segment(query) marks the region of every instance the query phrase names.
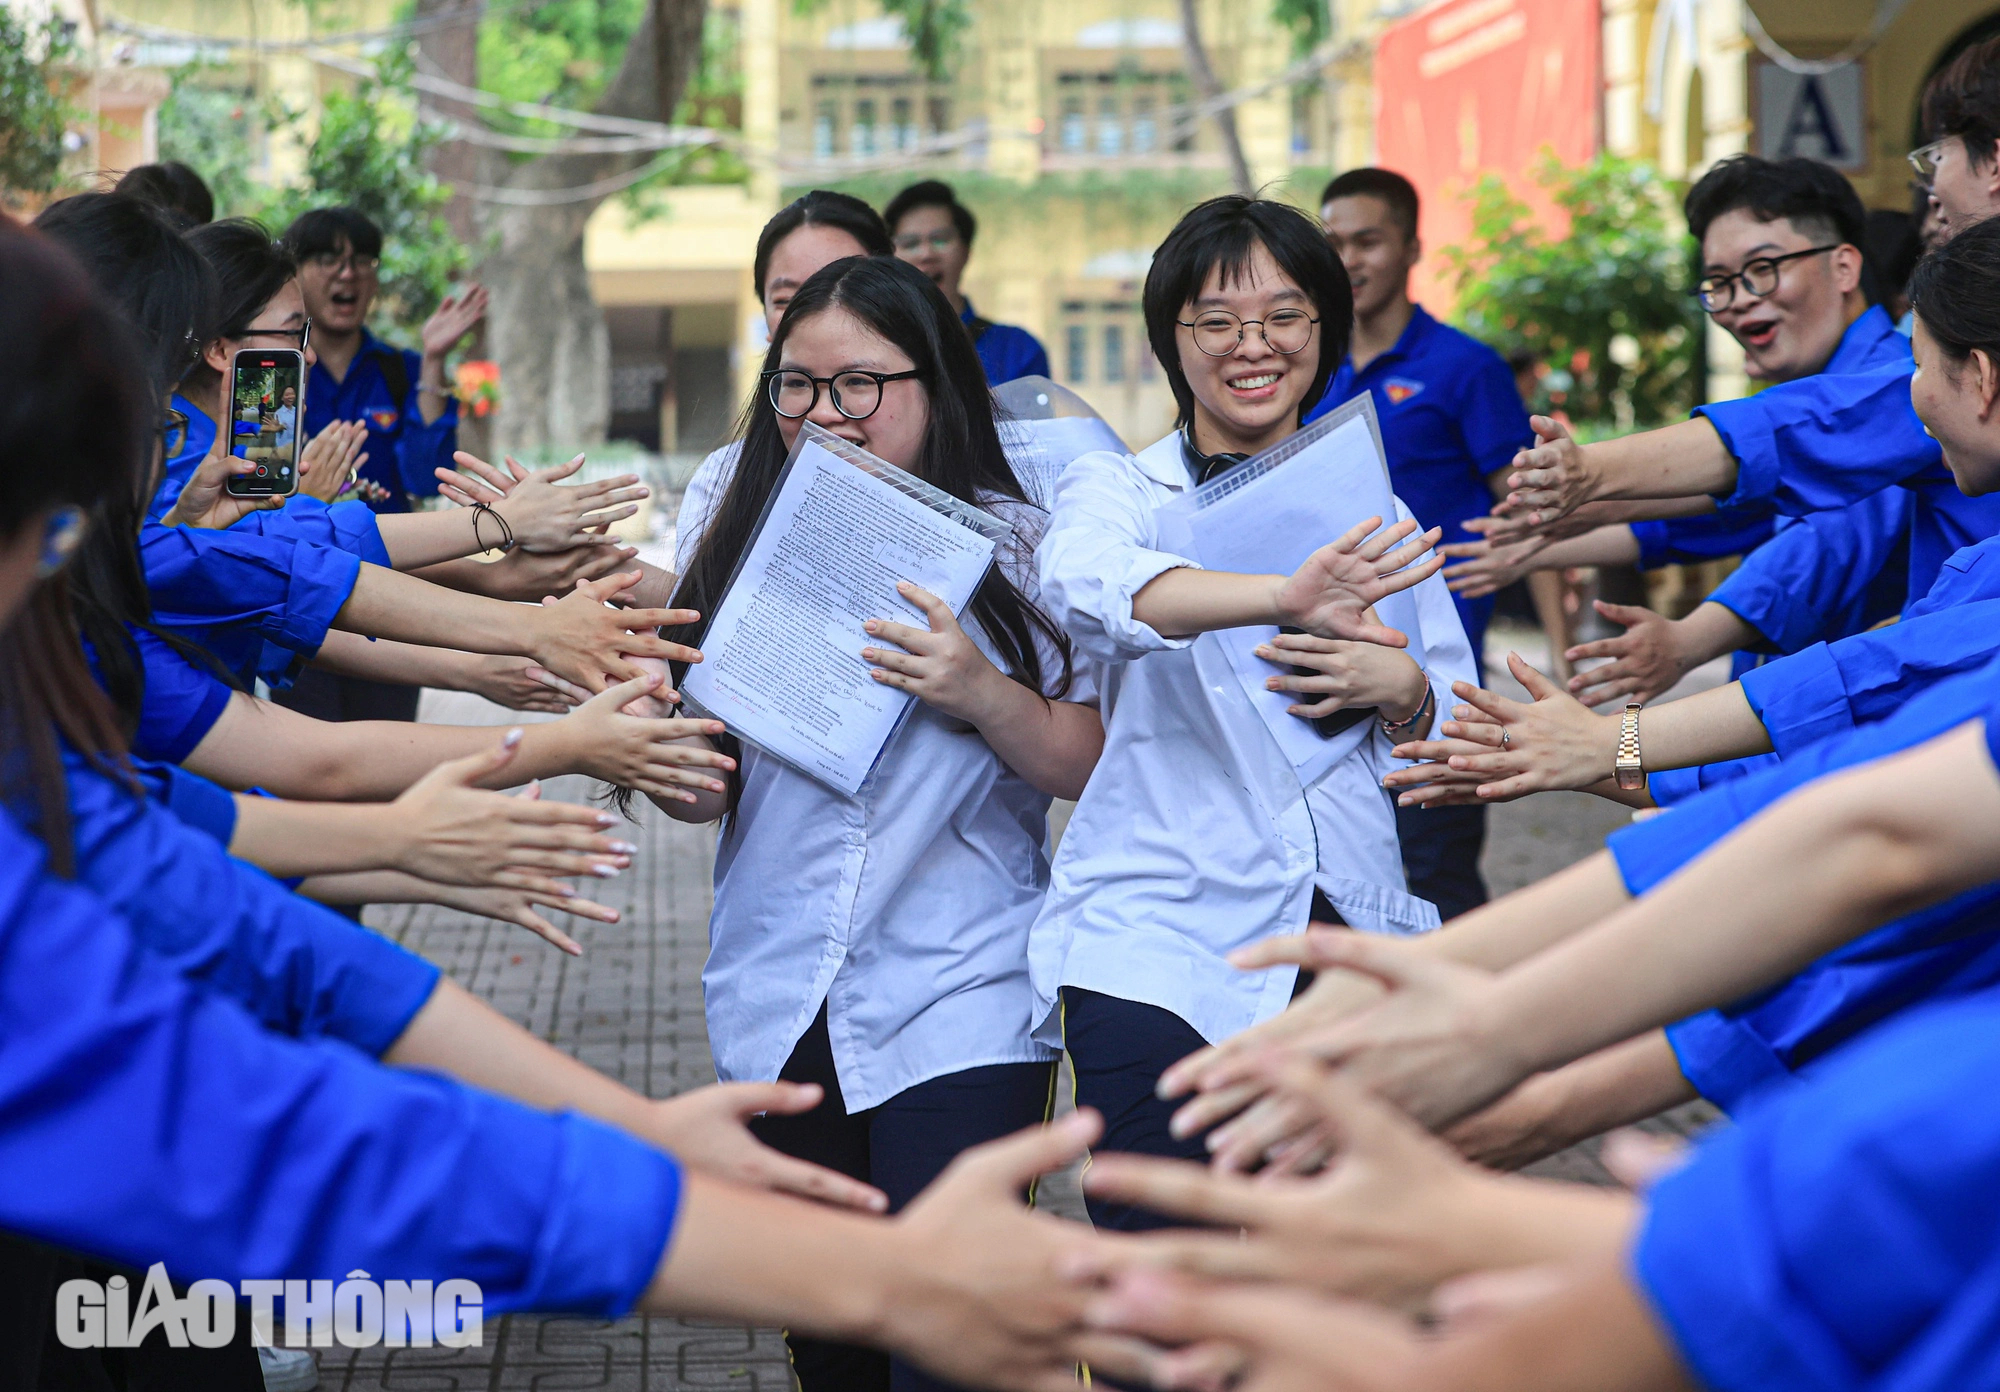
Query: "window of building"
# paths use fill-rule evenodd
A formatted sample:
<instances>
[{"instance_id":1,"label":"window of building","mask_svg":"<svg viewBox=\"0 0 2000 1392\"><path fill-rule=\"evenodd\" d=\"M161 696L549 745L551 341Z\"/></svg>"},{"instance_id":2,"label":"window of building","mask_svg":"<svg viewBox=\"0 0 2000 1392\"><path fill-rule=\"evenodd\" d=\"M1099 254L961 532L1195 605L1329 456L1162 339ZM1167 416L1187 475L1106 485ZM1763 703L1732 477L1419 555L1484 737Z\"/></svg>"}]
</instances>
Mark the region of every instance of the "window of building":
<instances>
[{"instance_id":1,"label":"window of building","mask_svg":"<svg viewBox=\"0 0 2000 1392\"><path fill-rule=\"evenodd\" d=\"M1086 147L1086 130L1083 98L1079 95L1071 94L1063 97L1058 124L1058 144L1063 153L1082 154Z\"/></svg>"},{"instance_id":2,"label":"window of building","mask_svg":"<svg viewBox=\"0 0 2000 1392\"><path fill-rule=\"evenodd\" d=\"M1124 325L1119 323L1108 323L1102 328L1103 381L1108 384L1123 383L1126 379L1126 338Z\"/></svg>"},{"instance_id":3,"label":"window of building","mask_svg":"<svg viewBox=\"0 0 2000 1392\"><path fill-rule=\"evenodd\" d=\"M918 148L926 138L949 132L953 114L952 102L915 75L904 73L824 73L812 75L809 85L812 94L810 144L815 159L862 158ZM808 133L801 131L787 138L804 140Z\"/></svg>"},{"instance_id":4,"label":"window of building","mask_svg":"<svg viewBox=\"0 0 2000 1392\"><path fill-rule=\"evenodd\" d=\"M1055 104L1050 125L1054 150L1059 154L1109 160L1160 154L1169 144L1163 127L1165 110L1190 99L1185 76L1176 72L1153 72L1121 67L1110 71L1057 73L1054 80ZM1194 147L1191 134L1171 140L1172 150L1185 153Z\"/></svg>"},{"instance_id":5,"label":"window of building","mask_svg":"<svg viewBox=\"0 0 2000 1392\"><path fill-rule=\"evenodd\" d=\"M850 146L850 153L857 157L868 157L877 153L876 102L871 98L864 98L854 102L854 121Z\"/></svg>"},{"instance_id":6,"label":"window of building","mask_svg":"<svg viewBox=\"0 0 2000 1392\"><path fill-rule=\"evenodd\" d=\"M1088 328L1084 323L1072 322L1065 327L1065 379L1072 383L1085 383L1088 379Z\"/></svg>"},{"instance_id":7,"label":"window of building","mask_svg":"<svg viewBox=\"0 0 2000 1392\"><path fill-rule=\"evenodd\" d=\"M838 104L832 101L821 101L816 105L813 129L813 148L815 157L819 159L832 159L837 149L839 126Z\"/></svg>"}]
</instances>

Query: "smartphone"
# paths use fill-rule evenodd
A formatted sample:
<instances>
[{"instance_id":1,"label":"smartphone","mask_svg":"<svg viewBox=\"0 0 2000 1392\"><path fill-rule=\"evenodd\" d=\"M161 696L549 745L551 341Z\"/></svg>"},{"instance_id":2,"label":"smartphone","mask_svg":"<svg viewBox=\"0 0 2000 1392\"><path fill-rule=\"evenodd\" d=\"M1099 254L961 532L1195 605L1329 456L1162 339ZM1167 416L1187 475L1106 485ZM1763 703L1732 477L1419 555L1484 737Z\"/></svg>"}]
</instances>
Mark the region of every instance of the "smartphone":
<instances>
[{"instance_id":1,"label":"smartphone","mask_svg":"<svg viewBox=\"0 0 2000 1392\"><path fill-rule=\"evenodd\" d=\"M234 354L229 394L230 418L222 426L228 433L230 454L255 462L255 471L229 480L226 486L231 496L287 496L297 492L303 437L306 366L302 351L294 349L245 349Z\"/></svg>"}]
</instances>

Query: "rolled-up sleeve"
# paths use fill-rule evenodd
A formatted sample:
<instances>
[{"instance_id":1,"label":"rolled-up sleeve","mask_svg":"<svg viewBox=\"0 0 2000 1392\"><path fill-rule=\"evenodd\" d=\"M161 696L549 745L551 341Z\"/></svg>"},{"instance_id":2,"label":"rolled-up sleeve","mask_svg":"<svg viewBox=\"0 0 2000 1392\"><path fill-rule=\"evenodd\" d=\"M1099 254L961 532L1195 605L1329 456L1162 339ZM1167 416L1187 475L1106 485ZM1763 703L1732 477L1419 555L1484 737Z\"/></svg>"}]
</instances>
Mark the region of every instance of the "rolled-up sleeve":
<instances>
[{"instance_id":1,"label":"rolled-up sleeve","mask_svg":"<svg viewBox=\"0 0 2000 1392\"><path fill-rule=\"evenodd\" d=\"M183 979L141 945L126 921L85 890L46 878L38 844L0 820L0 1113L0 1228L138 1267L162 1260L179 1277L338 1279L359 1268L381 1279L477 1281L487 1316L527 1309L611 1318L630 1310L653 1275L670 1238L681 1192L680 1169L670 1156L581 1116L543 1114L439 1077L384 1067L336 1041L283 1039L262 1029L233 1001Z\"/></svg>"},{"instance_id":2,"label":"rolled-up sleeve","mask_svg":"<svg viewBox=\"0 0 2000 1392\"><path fill-rule=\"evenodd\" d=\"M228 529L233 532L253 533L279 540L298 541L348 552L365 562L392 569L392 561L382 539L377 515L363 502L352 500L330 504L302 495L289 499L283 508L251 513Z\"/></svg>"},{"instance_id":3,"label":"rolled-up sleeve","mask_svg":"<svg viewBox=\"0 0 2000 1392\"><path fill-rule=\"evenodd\" d=\"M1795 653L1815 642L1843 637L1894 611L1905 581L1898 573L1885 588L1884 614L1872 613L1872 599L1885 568L1893 564L1908 536L1911 499L1905 490L1890 487L1845 507L1814 513L1779 531L1708 596L1752 625L1780 652Z\"/></svg>"},{"instance_id":4,"label":"rolled-up sleeve","mask_svg":"<svg viewBox=\"0 0 2000 1392\"><path fill-rule=\"evenodd\" d=\"M141 525L140 552L158 623L172 627L197 630L209 626L239 626L260 637L306 655L317 651L339 610L353 594L363 562L353 553L305 543L231 532L169 527L149 522Z\"/></svg>"},{"instance_id":5,"label":"rolled-up sleeve","mask_svg":"<svg viewBox=\"0 0 2000 1392\"><path fill-rule=\"evenodd\" d=\"M1050 613L1084 651L1105 661L1130 661L1151 652L1186 648L1193 639L1165 637L1133 617L1133 601L1138 592L1158 576L1176 568L1201 568L1194 560L1157 548L1153 500L1130 457L1103 451L1084 454L1069 466L1058 483L1052 520L1038 554L1042 595Z\"/></svg>"},{"instance_id":6,"label":"rolled-up sleeve","mask_svg":"<svg viewBox=\"0 0 2000 1392\"><path fill-rule=\"evenodd\" d=\"M1774 386L1746 398L1696 407L1694 415L1708 419L1739 466L1735 489L1717 500L1725 508L1767 504L1795 516L1842 506L1915 475L1941 460L1938 443L1927 434L1910 405L1910 368L1899 365L1851 374L1820 374Z\"/></svg>"}]
</instances>

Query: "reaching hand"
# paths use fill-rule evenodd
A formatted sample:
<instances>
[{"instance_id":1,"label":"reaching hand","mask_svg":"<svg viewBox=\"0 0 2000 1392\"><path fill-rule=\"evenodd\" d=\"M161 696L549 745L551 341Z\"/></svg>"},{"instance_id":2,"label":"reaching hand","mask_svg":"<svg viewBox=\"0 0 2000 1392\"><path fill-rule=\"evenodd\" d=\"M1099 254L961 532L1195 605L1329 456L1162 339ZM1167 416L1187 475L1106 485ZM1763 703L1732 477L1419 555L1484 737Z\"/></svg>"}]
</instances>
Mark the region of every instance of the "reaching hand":
<instances>
[{"instance_id":1,"label":"reaching hand","mask_svg":"<svg viewBox=\"0 0 2000 1392\"><path fill-rule=\"evenodd\" d=\"M1434 554L1418 560L1442 535L1438 528L1411 538L1416 522L1404 521L1379 531L1382 519L1376 516L1354 527L1342 537L1314 552L1294 574L1276 584L1272 605L1285 622L1320 637L1356 640L1398 648L1407 646L1406 636L1375 621L1367 612L1382 599L1420 583L1441 568L1443 558Z\"/></svg>"},{"instance_id":2,"label":"reaching hand","mask_svg":"<svg viewBox=\"0 0 2000 1392\"><path fill-rule=\"evenodd\" d=\"M1520 517L1530 527L1555 522L1593 499L1597 482L1582 447L1574 440L1565 424L1549 416L1535 416L1530 420L1540 443L1519 453L1514 460L1508 482L1510 493L1494 511L1503 515Z\"/></svg>"},{"instance_id":3,"label":"reaching hand","mask_svg":"<svg viewBox=\"0 0 2000 1392\"><path fill-rule=\"evenodd\" d=\"M638 475L623 475L599 481L564 486L559 482L575 474L586 461L581 453L565 463L529 473L516 480L503 499L491 506L505 520L519 548L537 552L566 551L574 547L609 545L605 528L638 512L637 501L648 497L651 491L640 483ZM453 457L462 467L481 462L461 450ZM508 460L511 469L520 467Z\"/></svg>"},{"instance_id":4,"label":"reaching hand","mask_svg":"<svg viewBox=\"0 0 2000 1392\"><path fill-rule=\"evenodd\" d=\"M904 653L870 646L860 650L863 660L875 665L871 675L875 681L910 693L940 711L978 725L991 709L996 693L1004 692L1009 681L965 633L956 616L942 600L909 581L900 581L897 593L923 611L929 623L928 631L889 620L867 620L863 626L870 635L900 646Z\"/></svg>"},{"instance_id":5,"label":"reaching hand","mask_svg":"<svg viewBox=\"0 0 2000 1392\"><path fill-rule=\"evenodd\" d=\"M482 790L475 784L513 760L523 732L511 730L490 751L440 764L388 805L387 813L401 832L395 868L437 882L478 887L492 886L562 894L552 877L591 874L609 878L628 864L637 847L600 834L618 820L611 814L585 807Z\"/></svg>"},{"instance_id":6,"label":"reaching hand","mask_svg":"<svg viewBox=\"0 0 2000 1392\"><path fill-rule=\"evenodd\" d=\"M757 1114L793 1115L811 1110L822 1103L823 1089L815 1084L778 1082L765 1084L713 1084L668 1100L651 1102L641 1133L688 1165L739 1184L793 1194L827 1203L875 1213L886 1211L888 1198L876 1188L815 1164L789 1157L757 1140L747 1124Z\"/></svg>"},{"instance_id":7,"label":"reaching hand","mask_svg":"<svg viewBox=\"0 0 2000 1392\"><path fill-rule=\"evenodd\" d=\"M1304 673L1289 671L1266 679L1267 690L1301 692L1304 698L1287 708L1289 714L1306 719L1322 717L1347 708L1380 708L1385 720L1411 716L1423 705L1428 689L1427 677L1408 655L1375 643L1326 639L1307 634L1281 634L1254 649L1255 655L1277 665L1309 669Z\"/></svg>"},{"instance_id":8,"label":"reaching hand","mask_svg":"<svg viewBox=\"0 0 2000 1392\"><path fill-rule=\"evenodd\" d=\"M630 659L639 656L686 662L701 662L700 651L659 638L651 629L695 623L700 617L694 611L673 609L614 609L607 601L642 578L637 570L595 581L579 580L571 593L555 603L520 610L527 629L527 651L552 673L595 694L613 682L627 681L644 674Z\"/></svg>"},{"instance_id":9,"label":"reaching hand","mask_svg":"<svg viewBox=\"0 0 2000 1392\"><path fill-rule=\"evenodd\" d=\"M1097 1113L1085 1111L965 1151L893 1220L905 1256L897 1265L905 1280L886 1305L880 1342L951 1382L1052 1392L1075 1392L1077 1362L1095 1362L1124 1348L1121 1340L1093 1336L1083 1323L1091 1289L1063 1273L1076 1267L1102 1265L1093 1249L1108 1241L1086 1227L1025 1208L1022 1194L1036 1178L1077 1160L1102 1129Z\"/></svg>"},{"instance_id":10,"label":"reaching hand","mask_svg":"<svg viewBox=\"0 0 2000 1392\"><path fill-rule=\"evenodd\" d=\"M610 924L620 921L618 910L576 896L575 889L553 880L547 882L550 887L530 889L445 885L430 882L434 887L432 901L444 906L522 926L569 955L581 956L584 948L537 911L537 907L558 909L566 913Z\"/></svg>"},{"instance_id":11,"label":"reaching hand","mask_svg":"<svg viewBox=\"0 0 2000 1392\"><path fill-rule=\"evenodd\" d=\"M306 443L301 453L298 491L327 503L333 502L348 485L369 456L361 450L367 439L367 425L360 421L348 422L334 421Z\"/></svg>"},{"instance_id":12,"label":"reaching hand","mask_svg":"<svg viewBox=\"0 0 2000 1392\"><path fill-rule=\"evenodd\" d=\"M1142 1267L1122 1272L1088 1310L1094 1328L1128 1339L1124 1349L1093 1361L1093 1372L1169 1392L1398 1392L1420 1385L1423 1346L1408 1319L1364 1304L1263 1285L1205 1282Z\"/></svg>"},{"instance_id":13,"label":"reaching hand","mask_svg":"<svg viewBox=\"0 0 2000 1392\"><path fill-rule=\"evenodd\" d=\"M1649 701L1665 693L1697 664L1678 642L1681 626L1645 607L1616 605L1600 600L1594 603L1598 614L1625 627L1623 635L1573 646L1564 654L1571 663L1592 658L1615 659L1588 671L1579 671L1568 683L1569 691L1579 696L1585 705L1593 707L1633 699Z\"/></svg>"},{"instance_id":14,"label":"reaching hand","mask_svg":"<svg viewBox=\"0 0 2000 1392\"><path fill-rule=\"evenodd\" d=\"M425 356L443 359L484 317L488 307L488 291L475 281L447 295L425 323L421 332L422 351Z\"/></svg>"},{"instance_id":15,"label":"reaching hand","mask_svg":"<svg viewBox=\"0 0 2000 1392\"><path fill-rule=\"evenodd\" d=\"M508 468L505 472L467 452L459 451L453 456L459 470L437 467L434 472L440 484L440 494L463 507L477 502L493 503L505 498L521 483L530 477L531 471L510 456L505 461Z\"/></svg>"},{"instance_id":16,"label":"reaching hand","mask_svg":"<svg viewBox=\"0 0 2000 1392\"><path fill-rule=\"evenodd\" d=\"M465 681L465 689L510 709L526 712L564 714L589 697L589 693L548 673L529 658L513 656L469 655L474 658Z\"/></svg>"},{"instance_id":17,"label":"reaching hand","mask_svg":"<svg viewBox=\"0 0 2000 1392\"><path fill-rule=\"evenodd\" d=\"M1549 543L1547 536L1537 535L1509 544L1495 543L1491 538L1439 546L1439 554L1458 563L1445 566L1442 572L1449 589L1467 599L1474 599L1490 595L1516 582L1536 568L1531 562Z\"/></svg>"},{"instance_id":18,"label":"reaching hand","mask_svg":"<svg viewBox=\"0 0 2000 1392\"><path fill-rule=\"evenodd\" d=\"M1481 801L1507 801L1540 791L1586 789L1614 775L1620 716L1595 714L1514 653L1508 655L1509 668L1535 700L1525 704L1464 683L1455 683L1453 690L1504 733L1504 739L1476 739L1483 746L1477 753L1445 742L1414 742L1396 747L1397 758L1444 761L1450 772L1480 775L1475 791ZM1394 789L1430 782L1436 774L1420 766L1393 771L1383 782Z\"/></svg>"},{"instance_id":19,"label":"reaching hand","mask_svg":"<svg viewBox=\"0 0 2000 1392\"><path fill-rule=\"evenodd\" d=\"M1289 1154L1334 1152L1336 1158L1315 1176L1282 1182L1222 1172L1184 1161L1117 1154L1096 1154L1082 1182L1091 1195L1199 1225L1140 1238L1143 1249L1134 1259L1205 1276L1276 1281L1398 1305L1424 1295L1441 1280L1477 1266L1485 1253L1471 1244L1496 1181L1476 1170L1415 1123L1307 1055L1269 1052L1256 1065L1256 1077L1300 1113L1303 1129Z\"/></svg>"},{"instance_id":20,"label":"reaching hand","mask_svg":"<svg viewBox=\"0 0 2000 1392\"><path fill-rule=\"evenodd\" d=\"M478 577L481 592L492 598L531 603L570 592L578 580L598 580L632 566L638 548L622 546L602 539L560 551L537 553L515 548L494 561L485 563Z\"/></svg>"},{"instance_id":21,"label":"reaching hand","mask_svg":"<svg viewBox=\"0 0 2000 1392\"><path fill-rule=\"evenodd\" d=\"M688 802L697 800L687 789L722 795L727 784L704 770L726 773L735 769L736 762L707 744L704 738L725 734L724 723L711 719L670 718L668 714L679 695L665 688L665 673L648 673L597 694L562 722L585 758L581 770L608 782L659 797ZM660 708L661 714L634 713L631 708L643 700ZM650 665L653 659L637 658L631 661Z\"/></svg>"}]
</instances>

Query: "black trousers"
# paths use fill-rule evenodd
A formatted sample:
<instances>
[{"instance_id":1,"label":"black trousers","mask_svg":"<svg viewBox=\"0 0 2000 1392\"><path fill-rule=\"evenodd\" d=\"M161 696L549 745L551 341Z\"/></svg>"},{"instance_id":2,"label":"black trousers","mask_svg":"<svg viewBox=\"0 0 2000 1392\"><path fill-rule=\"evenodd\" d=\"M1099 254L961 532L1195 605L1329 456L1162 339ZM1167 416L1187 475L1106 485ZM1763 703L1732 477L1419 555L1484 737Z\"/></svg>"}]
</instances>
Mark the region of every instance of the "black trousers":
<instances>
[{"instance_id":1,"label":"black trousers","mask_svg":"<svg viewBox=\"0 0 2000 1392\"><path fill-rule=\"evenodd\" d=\"M55 1294L60 1283L80 1277L104 1284L113 1274L124 1274L133 1301L144 1286L144 1273L106 1264L0 1232L0 1387L9 1392L263 1392L263 1376L251 1337L248 1310L239 1310L236 1339L223 1349L171 1348L164 1333L157 1330L137 1349L69 1349L54 1336Z\"/></svg>"},{"instance_id":2,"label":"black trousers","mask_svg":"<svg viewBox=\"0 0 2000 1392\"><path fill-rule=\"evenodd\" d=\"M1447 921L1487 902L1490 894L1478 868L1486 834L1487 806L1450 806L1427 808L1397 808L1397 825L1409 892L1436 905L1442 919Z\"/></svg>"},{"instance_id":3,"label":"black trousers","mask_svg":"<svg viewBox=\"0 0 2000 1392\"><path fill-rule=\"evenodd\" d=\"M273 693L274 702L307 716L328 721L387 720L415 721L421 688L347 676L306 667L291 688Z\"/></svg>"},{"instance_id":4,"label":"black trousers","mask_svg":"<svg viewBox=\"0 0 2000 1392\"><path fill-rule=\"evenodd\" d=\"M929 1184L960 1151L1046 1120L1053 1101L1054 1063L998 1064L969 1069L921 1082L876 1107L848 1114L835 1070L824 1004L781 1072L782 1080L821 1084L826 1096L817 1109L799 1116L762 1116L751 1123L754 1134L775 1149L873 1184L887 1195L892 1211L899 1211ZM801 1392L948 1392L953 1387L877 1350L786 1334Z\"/></svg>"}]
</instances>

